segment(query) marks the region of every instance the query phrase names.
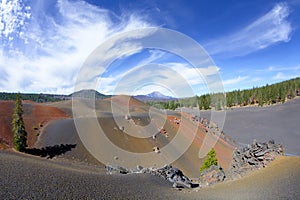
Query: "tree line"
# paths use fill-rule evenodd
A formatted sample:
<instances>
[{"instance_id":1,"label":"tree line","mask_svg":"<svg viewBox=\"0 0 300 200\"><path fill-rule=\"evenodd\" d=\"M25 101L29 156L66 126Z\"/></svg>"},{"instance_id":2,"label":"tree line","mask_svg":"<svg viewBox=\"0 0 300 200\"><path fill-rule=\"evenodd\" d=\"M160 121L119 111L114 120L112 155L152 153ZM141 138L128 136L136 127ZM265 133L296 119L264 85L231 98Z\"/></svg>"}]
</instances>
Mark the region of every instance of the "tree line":
<instances>
[{"instance_id":1,"label":"tree line","mask_svg":"<svg viewBox=\"0 0 300 200\"><path fill-rule=\"evenodd\" d=\"M243 90L237 90L230 92L226 93L226 107L239 106L254 105L256 104L260 106L273 104L278 103L283 103L287 100L295 97L300 95L300 78L293 79L274 84L261 87L255 87L251 89Z\"/></svg>"},{"instance_id":2,"label":"tree line","mask_svg":"<svg viewBox=\"0 0 300 200\"><path fill-rule=\"evenodd\" d=\"M174 100L166 102L155 102L157 101L148 102L148 105L153 106L160 109L165 109L174 110L179 107L197 107L201 110L207 110L212 109L219 110L236 106L259 105L259 106L268 105L279 103L284 103L286 100L291 99L297 96L300 96L300 78L295 78L293 79L269 85L268 84L262 87L254 87L251 89L239 90L235 90L230 92L222 93L210 94L206 94L199 96Z\"/></svg>"},{"instance_id":3,"label":"tree line","mask_svg":"<svg viewBox=\"0 0 300 200\"><path fill-rule=\"evenodd\" d=\"M41 94L30 93L32 94L26 93L12 93L0 92L0 100L15 100L16 95L18 94L22 100L28 100L40 103L49 102L55 102L65 100L69 100L73 98L71 97L83 97L88 98L95 97L95 99L102 99L111 97L111 95L105 95L98 92L94 90L81 90L68 95L48 94L39 93Z\"/></svg>"},{"instance_id":4,"label":"tree line","mask_svg":"<svg viewBox=\"0 0 300 200\"><path fill-rule=\"evenodd\" d=\"M40 103L47 102L54 102L58 101L65 100L65 96L64 95L60 95L44 94L28 94L12 93L0 92L0 100L14 100L16 99L16 95L20 95L18 96L23 100L29 100Z\"/></svg>"}]
</instances>

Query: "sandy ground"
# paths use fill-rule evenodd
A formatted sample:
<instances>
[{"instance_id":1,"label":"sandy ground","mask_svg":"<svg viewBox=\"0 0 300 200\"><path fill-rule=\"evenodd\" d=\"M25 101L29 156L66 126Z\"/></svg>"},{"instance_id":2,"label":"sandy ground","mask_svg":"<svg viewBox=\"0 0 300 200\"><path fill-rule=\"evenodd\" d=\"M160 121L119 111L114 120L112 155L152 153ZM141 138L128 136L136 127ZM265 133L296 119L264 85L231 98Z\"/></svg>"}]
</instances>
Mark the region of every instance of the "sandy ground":
<instances>
[{"instance_id":1,"label":"sandy ground","mask_svg":"<svg viewBox=\"0 0 300 200\"><path fill-rule=\"evenodd\" d=\"M257 139L259 141L267 141L271 139L274 139L276 143L280 143L285 147L286 153L300 156L300 147L299 143L300 139L300 98L296 98L287 102L283 104L276 105L260 108L262 107L254 107L236 108L232 110L227 110L226 113L225 123L223 128L224 132L238 142L242 144L247 144L252 143L253 139ZM210 111L201 111L201 116L210 119ZM184 109L192 113L196 111L190 109Z\"/></svg>"},{"instance_id":2,"label":"sandy ground","mask_svg":"<svg viewBox=\"0 0 300 200\"><path fill-rule=\"evenodd\" d=\"M197 191L185 189L181 191L172 188L170 183L158 177L143 174L125 175L106 175L103 165L90 155L78 138L73 120L64 118L68 115L58 115L50 119L55 119L42 128L43 132L34 146L38 148L62 144L76 144L76 148L52 159L47 159L14 152L10 150L0 150L0 197L7 199L299 199L300 169L300 157L280 157L273 162L268 167L253 173L239 180L222 183L209 188L202 188ZM272 139L287 146L287 151L298 155L299 129L298 123L299 119L300 99L295 99L285 104L263 108L241 108L228 111L224 128L225 132L239 142L244 143L251 143L253 138L260 140ZM116 144L130 151L137 152L150 152L153 145L165 146L178 131L178 126L170 121L176 114L171 111L165 126L170 137L160 135L155 142L151 139L142 140L133 137L129 137L114 129L116 125L111 119L109 101L96 102L98 120L107 130L107 135ZM173 164L182 169L188 175L198 176L198 171L202 161L198 158L199 146L203 140L204 133L199 128L196 138L185 154ZM133 125L146 126L149 122L148 109L137 101L131 101L132 107L131 114L136 117ZM230 161L232 149L220 140L215 147L220 160L225 163ZM50 114L53 110L71 115L71 102L59 102L45 108ZM42 114L45 119L53 115L45 115L41 112L33 111L33 107L28 103L25 107L25 113ZM191 136L189 129L196 125L191 121L181 131L186 132L184 140ZM126 102L122 99L115 99L121 110ZM205 112L201 115L209 116L209 112ZM128 125L124 122L128 129L133 128Z\"/></svg>"},{"instance_id":3,"label":"sandy ground","mask_svg":"<svg viewBox=\"0 0 300 200\"><path fill-rule=\"evenodd\" d=\"M48 160L27 155L23 155L6 151L0 151L0 165L1 169L0 174L0 193L1 199L133 199L142 199L152 197L155 199L160 199L173 193L169 183L158 177L147 175L135 175L131 176L117 175L106 175L103 168L97 168L83 165L79 163Z\"/></svg>"},{"instance_id":4,"label":"sandy ground","mask_svg":"<svg viewBox=\"0 0 300 200\"><path fill-rule=\"evenodd\" d=\"M168 116L154 110L151 111L151 119L149 116L149 107L139 101L132 99L128 100L125 96L119 96L112 99L115 105L113 118L109 100L97 101L96 104L97 124L93 124L88 116L88 112L89 106L82 104L83 114L78 119L82 127L80 128L85 135L99 135L99 130L98 123L105 133L108 139L116 146L128 152L137 153L145 153L150 152L155 155L150 159L144 160L138 164L147 167L162 167L166 164L170 164L169 158L178 155L181 151L185 153L171 164L181 169L188 177L199 177L200 173L199 170L204 158L199 158L199 151L201 146L209 146L203 142L207 134L188 118L181 116L177 113ZM61 119L49 123L44 129L41 135L35 145L36 148L65 144L77 144L76 148L59 157L95 164L99 164L90 154L79 139L78 132L72 119ZM216 141L215 149L219 160L219 163L226 171L231 161L231 157L234 147L220 141ZM128 163L128 158L124 158L120 155L111 151L104 153L112 158L118 157L118 160L109 161L109 165L113 162L118 165L122 165L122 159L126 159L124 162ZM157 146L162 151L176 136L179 144L169 145L168 153L152 153L152 148ZM102 145L100 140L91 146L103 155ZM56 103L55 106L65 110L70 109L70 105L65 102L61 104ZM123 110L129 101L129 109L131 120L124 119L124 115L128 112ZM158 131L162 125L167 132L167 137ZM191 146L182 151L182 144L186 144L191 142ZM175 118L181 119L180 125L173 122ZM138 133L138 136L148 136L145 138L135 137L132 133ZM152 132L156 134L156 138L154 140L151 135L146 135ZM163 165L159 166L160 162L155 159L163 160ZM119 129L120 126L124 127L124 132ZM128 167L132 168L136 167L136 164ZM196 134L194 140L192 132ZM207 138L215 138L208 135ZM148 125L151 121L152 126ZM94 141L94 139L87 138L90 140Z\"/></svg>"},{"instance_id":5,"label":"sandy ground","mask_svg":"<svg viewBox=\"0 0 300 200\"><path fill-rule=\"evenodd\" d=\"M100 164L86 149L79 138L73 119L63 119L61 120L56 120L47 125L36 143L33 147L40 148L63 144L76 144L76 148L73 149L58 157L77 161L90 163L95 165ZM156 140L151 139L142 139L136 138L114 129L115 125L111 119L107 118L99 119L99 124L105 124L104 128L109 139L119 147L127 151L139 153L152 152L152 147L157 146L164 147L162 146L167 145L176 133L177 129L169 122L166 126L166 130L168 130L169 137L167 138L161 134L157 136ZM193 177L199 177L199 169L204 159L198 159L199 147L202 143L204 134L200 130L192 145L187 150L173 165L183 170L186 175ZM231 160L232 148L222 143L218 143L215 147L216 151L219 152L218 156L221 164L226 168L227 168ZM88 126L88 131L96 130L98 129ZM176 152L176 147L174 147L174 152ZM153 166L151 162L147 164ZM117 156L112 154L111 156Z\"/></svg>"},{"instance_id":6,"label":"sandy ground","mask_svg":"<svg viewBox=\"0 0 300 200\"><path fill-rule=\"evenodd\" d=\"M14 152L0 150L0 196L6 199L300 199L300 193L299 189L300 179L300 157L282 157L276 160L267 167L239 180L222 183L209 188L202 188L197 191L184 189L181 191L171 188L171 184L159 177L144 174L124 175L106 175L103 168L90 166L80 163L57 160L49 160Z\"/></svg>"}]
</instances>

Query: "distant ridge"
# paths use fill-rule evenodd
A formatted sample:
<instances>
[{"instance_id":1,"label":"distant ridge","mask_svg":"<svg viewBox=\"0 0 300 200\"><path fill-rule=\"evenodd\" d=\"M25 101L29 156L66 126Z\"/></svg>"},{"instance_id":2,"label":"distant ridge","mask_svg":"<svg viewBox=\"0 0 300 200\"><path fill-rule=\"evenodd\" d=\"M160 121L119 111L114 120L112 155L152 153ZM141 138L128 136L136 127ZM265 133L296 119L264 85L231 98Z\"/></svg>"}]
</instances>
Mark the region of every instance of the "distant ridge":
<instances>
[{"instance_id":1,"label":"distant ridge","mask_svg":"<svg viewBox=\"0 0 300 200\"><path fill-rule=\"evenodd\" d=\"M164 95L161 93L157 91L154 91L154 92L144 95L140 95L132 96L135 98L141 101L147 102L148 101L164 101L177 100L177 98L172 97Z\"/></svg>"},{"instance_id":2,"label":"distant ridge","mask_svg":"<svg viewBox=\"0 0 300 200\"><path fill-rule=\"evenodd\" d=\"M40 103L49 102L54 102L66 100L71 100L73 96L74 97L92 97L92 95L95 95L95 99L102 99L111 97L111 95L105 95L95 90L89 89L87 90L82 90L72 93L68 95L49 94L39 93L40 94L34 93L20 93L20 96L22 100L28 100ZM18 93L12 93L0 92L0 100L15 100L16 98L16 94Z\"/></svg>"},{"instance_id":3,"label":"distant ridge","mask_svg":"<svg viewBox=\"0 0 300 200\"><path fill-rule=\"evenodd\" d=\"M145 95L152 98L170 99L173 99L173 97L167 96L162 94L162 93L156 91L154 92L153 92L149 94Z\"/></svg>"},{"instance_id":4,"label":"distant ridge","mask_svg":"<svg viewBox=\"0 0 300 200\"><path fill-rule=\"evenodd\" d=\"M73 93L67 96L71 97L69 98L74 97L78 97L89 98L95 96L95 99L102 99L111 97L111 95L105 95L101 93L98 92L98 91L91 89L87 89L85 90L81 90Z\"/></svg>"},{"instance_id":5,"label":"distant ridge","mask_svg":"<svg viewBox=\"0 0 300 200\"><path fill-rule=\"evenodd\" d=\"M250 89L236 90L226 92L226 105L222 106L230 107L235 106L258 105L262 106L277 103L283 103L288 100L298 96L300 96L300 77L291 79L269 85L254 87ZM90 89L78 91L68 95L49 94L39 93L20 93L21 100L30 100L36 102L52 102L64 100L70 100L74 96L89 97L94 94L96 99L100 99L109 98L117 95L106 95L98 92L98 91ZM139 100L147 103L151 101L156 102L161 102L176 101L180 99L164 95L156 91L145 95L141 95L131 96ZM204 94L197 97L200 109L212 109L211 105L220 107L220 106L216 105L216 102L211 102L211 94ZM15 100L17 92L0 92L0 100ZM191 106L190 99L194 99L196 97L189 97L185 98L181 98L180 100L185 100L185 102L181 102L183 106L187 107ZM196 105L192 106L195 107Z\"/></svg>"}]
</instances>

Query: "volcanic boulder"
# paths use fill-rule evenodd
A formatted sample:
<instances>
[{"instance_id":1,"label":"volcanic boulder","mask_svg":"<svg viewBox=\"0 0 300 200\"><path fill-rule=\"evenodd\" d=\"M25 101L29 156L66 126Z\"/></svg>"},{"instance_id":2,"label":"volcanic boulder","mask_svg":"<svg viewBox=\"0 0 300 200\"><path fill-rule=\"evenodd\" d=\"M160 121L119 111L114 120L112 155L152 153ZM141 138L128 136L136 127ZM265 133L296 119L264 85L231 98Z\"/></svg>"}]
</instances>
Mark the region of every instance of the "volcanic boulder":
<instances>
[{"instance_id":1,"label":"volcanic boulder","mask_svg":"<svg viewBox=\"0 0 300 200\"><path fill-rule=\"evenodd\" d=\"M123 174L134 173L146 173L154 175L161 177L170 182L173 183L173 187L178 188L183 188L181 187L190 188L194 188L199 186L200 185L194 183L187 177L186 177L180 169L172 167L171 165L167 165L162 168L157 169L153 168L143 168L142 166L138 166L134 169L130 169L130 170L124 168L120 166L117 166L107 165L106 168L108 174L119 173Z\"/></svg>"},{"instance_id":2,"label":"volcanic boulder","mask_svg":"<svg viewBox=\"0 0 300 200\"><path fill-rule=\"evenodd\" d=\"M226 178L224 170L220 166L212 165L210 168L203 171L200 176L200 185L203 187L215 184L219 182L223 182L225 179Z\"/></svg>"},{"instance_id":3,"label":"volcanic boulder","mask_svg":"<svg viewBox=\"0 0 300 200\"><path fill-rule=\"evenodd\" d=\"M276 157L284 154L284 150L282 146L283 145L277 144L272 140L268 142L262 143L260 143L255 140L254 139L253 143L248 145L249 146L243 147L238 149L233 152L233 159L230 166L229 171L229 175L232 179L241 177L249 172L258 169L265 167L268 163L275 159Z\"/></svg>"}]
</instances>

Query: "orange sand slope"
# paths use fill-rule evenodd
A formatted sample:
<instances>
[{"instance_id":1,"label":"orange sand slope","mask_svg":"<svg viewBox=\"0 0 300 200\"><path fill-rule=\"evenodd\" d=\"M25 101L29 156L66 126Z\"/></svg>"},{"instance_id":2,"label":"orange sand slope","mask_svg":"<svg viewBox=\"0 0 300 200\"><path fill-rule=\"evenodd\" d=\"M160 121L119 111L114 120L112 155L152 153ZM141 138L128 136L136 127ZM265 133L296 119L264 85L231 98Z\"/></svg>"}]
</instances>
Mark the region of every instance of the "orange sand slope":
<instances>
[{"instance_id":1,"label":"orange sand slope","mask_svg":"<svg viewBox=\"0 0 300 200\"><path fill-rule=\"evenodd\" d=\"M23 116L26 130L28 134L28 143L29 147L33 146L36 140L38 135L39 135L43 128L49 121L57 119L67 118L70 117L66 113L59 109L55 107L49 106L45 104L36 103L29 101L23 101L24 116ZM13 136L12 129L12 125L11 125L14 106L15 101L0 101L0 143L8 147L12 147Z\"/></svg>"}]
</instances>

